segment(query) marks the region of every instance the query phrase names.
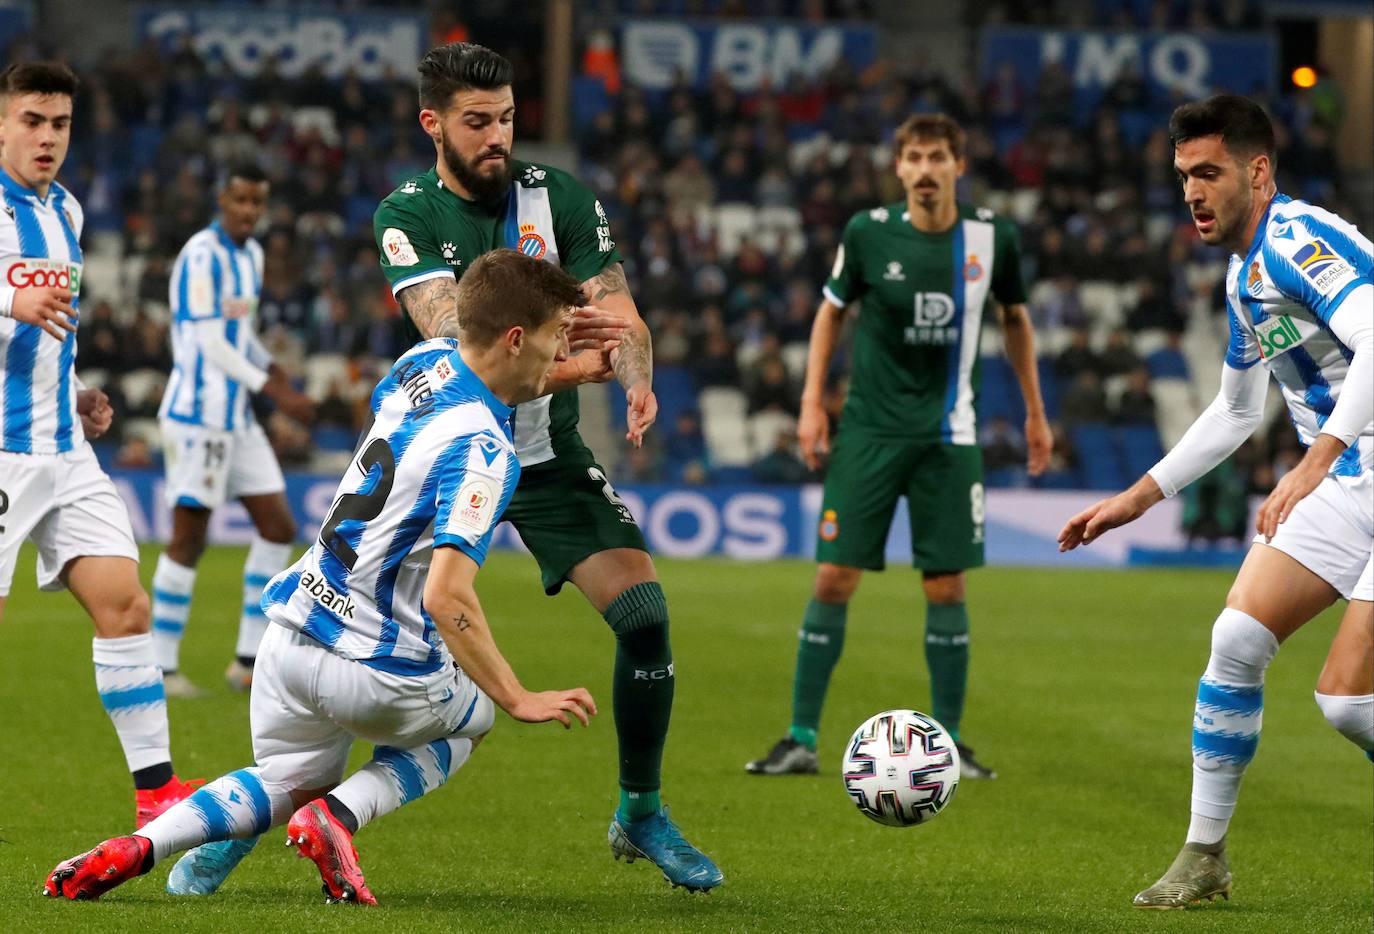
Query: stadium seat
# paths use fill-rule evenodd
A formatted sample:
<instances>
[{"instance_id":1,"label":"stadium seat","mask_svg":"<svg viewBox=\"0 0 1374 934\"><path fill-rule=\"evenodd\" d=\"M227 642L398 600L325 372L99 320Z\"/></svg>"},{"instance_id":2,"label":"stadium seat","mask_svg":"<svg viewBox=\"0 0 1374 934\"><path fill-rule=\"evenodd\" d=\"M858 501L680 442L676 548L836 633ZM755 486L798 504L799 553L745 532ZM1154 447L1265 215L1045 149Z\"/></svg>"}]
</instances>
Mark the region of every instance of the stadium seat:
<instances>
[{"instance_id":1,"label":"stadium seat","mask_svg":"<svg viewBox=\"0 0 1374 934\"><path fill-rule=\"evenodd\" d=\"M1163 456L1163 449L1160 442L1158 430L1152 425L1122 426L1118 431L1122 461L1128 477L1133 478L1141 476Z\"/></svg>"},{"instance_id":2,"label":"stadium seat","mask_svg":"<svg viewBox=\"0 0 1374 934\"><path fill-rule=\"evenodd\" d=\"M780 353L790 378L800 383L804 378L809 351L808 343L798 341L787 344L782 347Z\"/></svg>"},{"instance_id":3,"label":"stadium seat","mask_svg":"<svg viewBox=\"0 0 1374 934\"><path fill-rule=\"evenodd\" d=\"M984 421L999 417L1018 424L1024 417L1024 408L1015 376L1008 361L999 356L986 356L981 359L981 390L978 398L980 415Z\"/></svg>"},{"instance_id":4,"label":"stadium seat","mask_svg":"<svg viewBox=\"0 0 1374 934\"><path fill-rule=\"evenodd\" d=\"M1090 425L1077 426L1071 430L1071 439L1078 456L1078 480L1081 488L1095 490L1120 490L1126 485L1126 474L1119 456L1118 446L1110 428L1104 425Z\"/></svg>"},{"instance_id":5,"label":"stadium seat","mask_svg":"<svg viewBox=\"0 0 1374 934\"><path fill-rule=\"evenodd\" d=\"M336 426L317 426L312 432L312 439L318 450L325 451L339 451L352 452L358 440L357 434L353 429Z\"/></svg>"},{"instance_id":6,"label":"stadium seat","mask_svg":"<svg viewBox=\"0 0 1374 934\"><path fill-rule=\"evenodd\" d=\"M795 433L796 418L786 412L766 411L749 416L746 421L748 435L750 442L750 461L755 461L767 454L773 449L779 433L784 432Z\"/></svg>"},{"instance_id":7,"label":"stadium seat","mask_svg":"<svg viewBox=\"0 0 1374 934\"><path fill-rule=\"evenodd\" d=\"M702 390L699 396L699 404L702 415L702 426L712 463L721 467L747 465L750 461L750 446L746 423L747 399L742 391L728 387L709 387Z\"/></svg>"},{"instance_id":8,"label":"stadium seat","mask_svg":"<svg viewBox=\"0 0 1374 934\"><path fill-rule=\"evenodd\" d=\"M718 248L722 258L731 259L736 255L743 240L754 238L758 232L757 210L753 205L742 203L727 203L715 207L711 213L711 228L716 234Z\"/></svg>"},{"instance_id":9,"label":"stadium seat","mask_svg":"<svg viewBox=\"0 0 1374 934\"><path fill-rule=\"evenodd\" d=\"M120 386L126 398L131 405L137 405L148 399L150 394L154 392L160 392L161 387L165 384L166 374L158 370L147 368L141 368L125 374L120 377Z\"/></svg>"},{"instance_id":10,"label":"stadium seat","mask_svg":"<svg viewBox=\"0 0 1374 934\"><path fill-rule=\"evenodd\" d=\"M124 438L136 438L145 441L152 450L161 450L161 436L159 423L156 419L148 418L133 418L125 421L123 427Z\"/></svg>"},{"instance_id":11,"label":"stadium seat","mask_svg":"<svg viewBox=\"0 0 1374 934\"><path fill-rule=\"evenodd\" d=\"M343 378L346 384L348 380L349 366L346 356L335 354L317 354L306 357L304 362L305 376L305 393L315 399L321 399L326 396L333 381L338 378Z\"/></svg>"},{"instance_id":12,"label":"stadium seat","mask_svg":"<svg viewBox=\"0 0 1374 934\"><path fill-rule=\"evenodd\" d=\"M1175 445L1191 425L1199 412L1191 385L1186 380L1172 379L1159 379L1152 382L1151 389L1156 401L1157 416L1161 438L1166 449Z\"/></svg>"}]
</instances>

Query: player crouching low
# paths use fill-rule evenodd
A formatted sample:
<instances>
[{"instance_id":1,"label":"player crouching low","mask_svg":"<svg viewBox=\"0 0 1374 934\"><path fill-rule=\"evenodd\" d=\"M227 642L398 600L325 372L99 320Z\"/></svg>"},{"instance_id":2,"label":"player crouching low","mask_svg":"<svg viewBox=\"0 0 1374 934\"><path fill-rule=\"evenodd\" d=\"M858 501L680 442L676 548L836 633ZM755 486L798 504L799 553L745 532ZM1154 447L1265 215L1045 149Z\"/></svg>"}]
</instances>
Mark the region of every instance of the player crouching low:
<instances>
[{"instance_id":1,"label":"player crouching low","mask_svg":"<svg viewBox=\"0 0 1374 934\"><path fill-rule=\"evenodd\" d=\"M363 825L441 786L465 761L494 722L493 701L518 721L587 722L596 705L584 688L537 693L524 689L494 643L472 584L519 475L511 417L514 404L540 396L552 365L567 355L566 330L582 293L577 281L554 265L502 249L478 259L459 284L457 299L461 349L451 333L419 344L402 357L372 395L374 422L337 494L318 541L297 563L271 580L262 601L272 625L262 639L252 686L251 713L255 766L234 771L203 788L131 836L114 838L55 867L42 889L46 896L92 900L180 851L212 841L248 840L287 822L288 842L317 865L329 900L373 904L351 838ZM343 773L355 737L377 744L372 760L343 782Z\"/></svg>"}]
</instances>

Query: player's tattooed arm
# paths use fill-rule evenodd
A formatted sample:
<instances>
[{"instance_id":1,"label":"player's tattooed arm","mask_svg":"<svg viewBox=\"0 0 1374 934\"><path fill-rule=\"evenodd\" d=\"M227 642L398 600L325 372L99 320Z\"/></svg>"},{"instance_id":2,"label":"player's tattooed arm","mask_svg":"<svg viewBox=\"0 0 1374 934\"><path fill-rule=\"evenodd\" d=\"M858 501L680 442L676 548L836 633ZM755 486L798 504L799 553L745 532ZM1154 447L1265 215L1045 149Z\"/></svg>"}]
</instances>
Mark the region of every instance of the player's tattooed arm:
<instances>
[{"instance_id":1,"label":"player's tattooed arm","mask_svg":"<svg viewBox=\"0 0 1374 934\"><path fill-rule=\"evenodd\" d=\"M612 352L611 361L615 376L625 390L628 402L626 439L637 448L642 444L643 436L656 419L657 402L652 390L653 365L651 336L647 326L640 316L630 293L622 265L617 263L604 269L596 276L584 282L583 287L592 305L623 318L628 324L617 348Z\"/></svg>"},{"instance_id":2,"label":"player's tattooed arm","mask_svg":"<svg viewBox=\"0 0 1374 934\"><path fill-rule=\"evenodd\" d=\"M460 632L468 630L472 624L468 617L465 613L460 613L455 622L456 627Z\"/></svg>"},{"instance_id":3,"label":"player's tattooed arm","mask_svg":"<svg viewBox=\"0 0 1374 934\"><path fill-rule=\"evenodd\" d=\"M424 339L439 337L459 338L457 304L457 279L445 276L426 280L402 289L399 295L400 303Z\"/></svg>"},{"instance_id":4,"label":"player's tattooed arm","mask_svg":"<svg viewBox=\"0 0 1374 934\"><path fill-rule=\"evenodd\" d=\"M623 316L631 323L622 339L613 364L617 378L626 389L640 382L652 383L652 343L647 326L640 317L630 293L622 264L616 262L585 283L584 287L593 305Z\"/></svg>"}]
</instances>

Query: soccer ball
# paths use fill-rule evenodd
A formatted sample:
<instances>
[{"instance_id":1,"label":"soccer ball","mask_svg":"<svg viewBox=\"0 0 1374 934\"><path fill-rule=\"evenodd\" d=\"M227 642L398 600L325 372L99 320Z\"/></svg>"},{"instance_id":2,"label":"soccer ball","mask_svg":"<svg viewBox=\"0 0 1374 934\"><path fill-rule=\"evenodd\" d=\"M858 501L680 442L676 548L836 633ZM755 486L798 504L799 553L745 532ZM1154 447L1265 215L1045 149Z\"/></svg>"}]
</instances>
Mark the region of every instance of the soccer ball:
<instances>
[{"instance_id":1,"label":"soccer ball","mask_svg":"<svg viewBox=\"0 0 1374 934\"><path fill-rule=\"evenodd\" d=\"M854 732L847 745L842 764L842 773L847 793L852 797L861 813L879 823L890 826L913 826L932 819L944 809L957 789L960 773L960 758L954 742L943 726L931 717L915 711L898 709L879 713L867 720Z\"/></svg>"}]
</instances>

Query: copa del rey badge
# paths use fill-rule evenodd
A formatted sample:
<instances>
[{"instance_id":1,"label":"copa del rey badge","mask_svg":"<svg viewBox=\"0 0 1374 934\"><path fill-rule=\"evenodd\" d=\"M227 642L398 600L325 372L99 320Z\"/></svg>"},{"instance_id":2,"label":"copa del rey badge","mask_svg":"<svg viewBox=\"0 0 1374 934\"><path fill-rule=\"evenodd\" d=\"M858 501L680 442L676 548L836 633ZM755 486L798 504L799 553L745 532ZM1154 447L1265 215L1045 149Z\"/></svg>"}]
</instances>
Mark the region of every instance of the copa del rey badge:
<instances>
[{"instance_id":1,"label":"copa del rey badge","mask_svg":"<svg viewBox=\"0 0 1374 934\"><path fill-rule=\"evenodd\" d=\"M483 477L471 477L465 481L460 489L454 509L454 514L451 525L472 531L480 535L485 533L492 523L497 497L493 482Z\"/></svg>"}]
</instances>

